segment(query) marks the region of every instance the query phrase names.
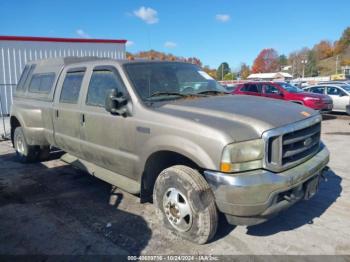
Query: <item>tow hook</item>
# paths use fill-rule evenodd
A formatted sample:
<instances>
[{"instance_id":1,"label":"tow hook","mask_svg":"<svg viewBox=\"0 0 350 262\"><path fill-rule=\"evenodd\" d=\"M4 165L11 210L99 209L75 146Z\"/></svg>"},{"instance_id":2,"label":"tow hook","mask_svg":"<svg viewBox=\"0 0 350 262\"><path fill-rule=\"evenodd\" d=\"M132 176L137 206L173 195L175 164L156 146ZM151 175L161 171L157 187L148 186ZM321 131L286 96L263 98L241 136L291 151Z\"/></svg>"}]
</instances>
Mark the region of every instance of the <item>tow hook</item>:
<instances>
[{"instance_id":1,"label":"tow hook","mask_svg":"<svg viewBox=\"0 0 350 262\"><path fill-rule=\"evenodd\" d=\"M329 171L330 168L327 166L321 171L321 175L320 173L322 179L326 182L328 181L327 176L326 178L325 173Z\"/></svg>"}]
</instances>

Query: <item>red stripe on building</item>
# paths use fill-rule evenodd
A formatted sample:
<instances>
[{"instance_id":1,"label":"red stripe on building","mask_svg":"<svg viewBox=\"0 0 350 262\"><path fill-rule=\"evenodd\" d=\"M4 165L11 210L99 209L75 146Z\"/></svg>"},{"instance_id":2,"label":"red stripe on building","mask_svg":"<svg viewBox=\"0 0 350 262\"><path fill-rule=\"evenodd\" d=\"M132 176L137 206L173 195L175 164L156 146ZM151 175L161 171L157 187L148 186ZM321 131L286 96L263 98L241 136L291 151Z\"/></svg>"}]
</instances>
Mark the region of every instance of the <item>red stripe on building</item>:
<instances>
[{"instance_id":1,"label":"red stripe on building","mask_svg":"<svg viewBox=\"0 0 350 262\"><path fill-rule=\"evenodd\" d=\"M72 38L62 38L42 37L21 36L0 36L0 42L1 40L10 41L27 41L48 42L58 42L79 43L117 43L124 44L128 41L126 40L106 39L92 39Z\"/></svg>"}]
</instances>

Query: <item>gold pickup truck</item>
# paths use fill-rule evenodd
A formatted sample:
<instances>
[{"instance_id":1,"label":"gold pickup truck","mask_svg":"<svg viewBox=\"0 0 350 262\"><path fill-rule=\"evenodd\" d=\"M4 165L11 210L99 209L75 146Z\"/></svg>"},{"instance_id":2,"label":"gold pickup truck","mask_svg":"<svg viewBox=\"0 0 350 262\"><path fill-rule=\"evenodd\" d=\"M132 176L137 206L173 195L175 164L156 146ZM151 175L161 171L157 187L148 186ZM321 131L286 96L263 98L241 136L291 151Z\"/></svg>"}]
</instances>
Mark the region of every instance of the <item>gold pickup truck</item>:
<instances>
[{"instance_id":1,"label":"gold pickup truck","mask_svg":"<svg viewBox=\"0 0 350 262\"><path fill-rule=\"evenodd\" d=\"M155 61L122 61L93 58L75 58L71 57L30 62L25 68L16 90L11 115L11 137L19 159L25 163L47 158L51 147L57 147L68 153L62 159L103 180L126 191L140 196L141 201L153 201L166 226L184 238L200 244L205 243L213 237L218 225L218 212L223 212L230 223L238 225L251 225L263 222L302 199L308 199L316 193L320 177L329 160L329 152L321 141L321 117L318 112L291 102L259 97L227 94L219 84L196 65L179 62Z\"/></svg>"}]
</instances>

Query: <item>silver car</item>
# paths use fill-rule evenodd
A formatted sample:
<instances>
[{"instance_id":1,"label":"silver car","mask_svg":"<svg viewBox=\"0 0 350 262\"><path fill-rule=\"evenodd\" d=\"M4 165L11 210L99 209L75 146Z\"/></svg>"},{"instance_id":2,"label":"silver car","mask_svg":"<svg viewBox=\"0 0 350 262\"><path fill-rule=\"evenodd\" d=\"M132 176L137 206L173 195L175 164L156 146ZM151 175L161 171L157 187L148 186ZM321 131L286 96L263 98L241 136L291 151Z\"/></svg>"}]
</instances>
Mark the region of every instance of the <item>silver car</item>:
<instances>
[{"instance_id":1,"label":"silver car","mask_svg":"<svg viewBox=\"0 0 350 262\"><path fill-rule=\"evenodd\" d=\"M350 85L330 84L322 84L318 85L310 86L304 89L306 91L314 93L325 94L331 97L333 101L333 111L340 112L347 112L346 107L350 105Z\"/></svg>"}]
</instances>

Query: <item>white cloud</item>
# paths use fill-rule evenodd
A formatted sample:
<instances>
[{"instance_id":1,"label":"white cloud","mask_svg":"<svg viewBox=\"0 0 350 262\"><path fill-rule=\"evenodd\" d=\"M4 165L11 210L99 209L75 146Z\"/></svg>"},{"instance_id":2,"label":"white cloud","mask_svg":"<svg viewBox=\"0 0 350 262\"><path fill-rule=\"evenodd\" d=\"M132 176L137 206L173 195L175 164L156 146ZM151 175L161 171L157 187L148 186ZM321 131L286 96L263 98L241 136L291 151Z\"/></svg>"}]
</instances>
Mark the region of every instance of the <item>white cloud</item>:
<instances>
[{"instance_id":1,"label":"white cloud","mask_svg":"<svg viewBox=\"0 0 350 262\"><path fill-rule=\"evenodd\" d=\"M79 29L75 31L77 32L76 33L79 37L84 38L91 38L91 36L84 31L85 30Z\"/></svg>"},{"instance_id":2,"label":"white cloud","mask_svg":"<svg viewBox=\"0 0 350 262\"><path fill-rule=\"evenodd\" d=\"M174 42L170 41L166 41L164 44L164 47L167 48L174 48L178 45Z\"/></svg>"},{"instance_id":3,"label":"white cloud","mask_svg":"<svg viewBox=\"0 0 350 262\"><path fill-rule=\"evenodd\" d=\"M135 16L136 16L145 22L149 24L154 24L158 22L159 20L158 16L158 12L155 10L151 8L142 6L137 10L136 10L133 12Z\"/></svg>"},{"instance_id":4,"label":"white cloud","mask_svg":"<svg viewBox=\"0 0 350 262\"><path fill-rule=\"evenodd\" d=\"M129 40L127 40L126 45L128 47L135 45L134 44L134 42Z\"/></svg>"},{"instance_id":5,"label":"white cloud","mask_svg":"<svg viewBox=\"0 0 350 262\"><path fill-rule=\"evenodd\" d=\"M215 16L216 20L217 20L221 22L228 22L230 19L230 15L226 14L218 14Z\"/></svg>"}]
</instances>

